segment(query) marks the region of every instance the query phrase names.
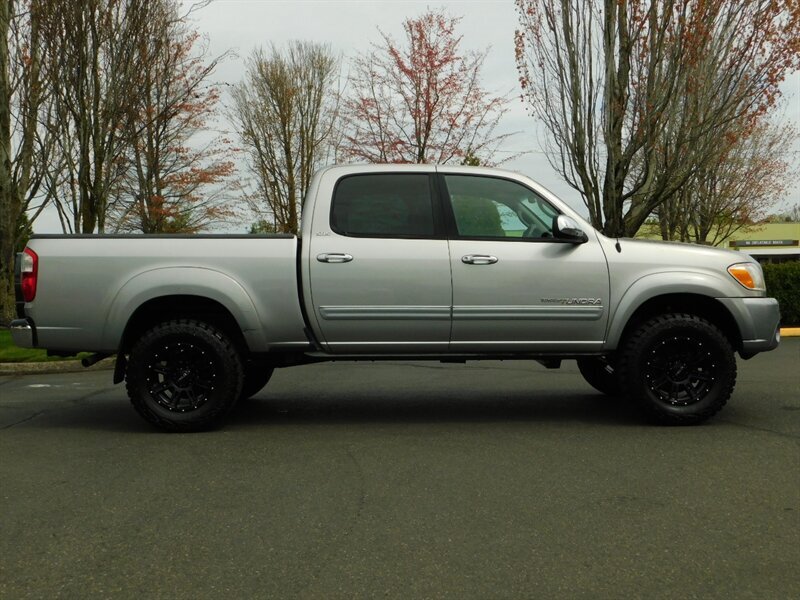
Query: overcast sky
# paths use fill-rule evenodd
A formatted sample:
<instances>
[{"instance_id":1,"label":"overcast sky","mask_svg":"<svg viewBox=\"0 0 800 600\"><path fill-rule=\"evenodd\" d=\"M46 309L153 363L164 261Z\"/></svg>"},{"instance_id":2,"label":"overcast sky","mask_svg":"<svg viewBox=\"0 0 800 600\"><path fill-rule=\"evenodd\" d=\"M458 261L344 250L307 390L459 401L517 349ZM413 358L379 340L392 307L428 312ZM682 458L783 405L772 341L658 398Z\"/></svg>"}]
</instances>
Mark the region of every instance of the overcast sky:
<instances>
[{"instance_id":1,"label":"overcast sky","mask_svg":"<svg viewBox=\"0 0 800 600\"><path fill-rule=\"evenodd\" d=\"M513 0L453 1L449 2L326 0L309 1L217 0L196 14L197 28L209 36L210 51L217 54L233 47L238 55L221 66L217 74L221 81L232 83L241 80L244 60L254 48L272 43L280 45L292 40L301 39L330 44L334 52L341 55L345 72L347 68L347 59L370 49L370 44L380 42L378 28L399 41L403 38L402 22L407 18L417 16L429 9L444 7L449 14L462 18L457 31L463 37L461 50L489 51L482 72L482 87L500 96L509 93L514 97L497 133L520 132L507 141L503 150L507 155L515 155L522 151L529 153L504 163L503 168L524 172L586 214L579 194L565 184L549 165L536 140L538 128L519 99L520 92L514 58L514 31L518 23Z\"/></svg>"},{"instance_id":2,"label":"overcast sky","mask_svg":"<svg viewBox=\"0 0 800 600\"><path fill-rule=\"evenodd\" d=\"M513 0L464 0L443 2L360 0L217 0L192 14L196 28L208 38L210 55L218 55L232 49L235 54L220 65L215 75L217 82L232 84L242 80L245 60L254 48L274 43L280 46L291 40L301 39L330 44L334 52L341 54L345 69L348 58L369 49L371 43L379 41L378 28L399 40L403 35L401 24L405 18L417 16L429 8L445 7L450 14L463 17L458 32L463 35L462 48L466 50L489 50L482 74L484 88L499 94L510 92L516 97L501 125L503 132L520 131L504 146L510 154L525 150L529 153L506 163L502 167L526 173L586 215L580 196L562 181L549 165L537 142L537 125L518 98L519 92L514 57L513 35L518 23ZM786 117L800 129L800 75L794 74L784 86ZM43 219L35 228L38 232L61 231L55 215L42 215ZM794 185L784 204L789 205L800 202L800 185ZM800 144L794 154L795 166L800 158ZM236 230L248 229L245 224L238 224Z\"/></svg>"}]
</instances>

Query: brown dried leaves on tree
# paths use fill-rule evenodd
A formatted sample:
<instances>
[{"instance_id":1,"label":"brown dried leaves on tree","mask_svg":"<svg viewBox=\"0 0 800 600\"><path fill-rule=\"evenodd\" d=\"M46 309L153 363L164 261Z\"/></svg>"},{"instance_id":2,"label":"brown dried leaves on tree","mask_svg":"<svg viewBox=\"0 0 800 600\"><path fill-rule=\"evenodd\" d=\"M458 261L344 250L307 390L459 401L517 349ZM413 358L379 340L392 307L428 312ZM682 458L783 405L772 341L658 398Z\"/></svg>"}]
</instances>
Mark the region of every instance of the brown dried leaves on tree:
<instances>
[{"instance_id":1,"label":"brown dried leaves on tree","mask_svg":"<svg viewBox=\"0 0 800 600\"><path fill-rule=\"evenodd\" d=\"M594 225L610 236L633 235L658 206L676 197L703 172L712 172L730 156L732 149L754 132L765 115L777 104L782 78L800 65L800 6L796 0L738 0L716 3L705 0L568 0L516 0L521 25L516 34L516 57L524 96L533 115L544 124L549 133L548 156L555 169L582 194Z\"/></svg>"},{"instance_id":2,"label":"brown dried leaves on tree","mask_svg":"<svg viewBox=\"0 0 800 600\"><path fill-rule=\"evenodd\" d=\"M476 158L485 164L494 164L498 148L510 135L497 133L498 123L507 109L508 99L490 94L481 87L480 72L487 52L463 52L460 47L462 38L455 33L460 19L448 16L442 12L429 11L417 18L407 19L403 24L405 37L400 43L381 31L382 42L354 60L349 84L350 92L344 106L344 132L342 154L346 159L380 163L455 163L474 162Z\"/></svg>"},{"instance_id":3,"label":"brown dried leaves on tree","mask_svg":"<svg viewBox=\"0 0 800 600\"><path fill-rule=\"evenodd\" d=\"M220 59L207 60L200 36L189 28L172 5L150 3L149 26L153 34L137 46L135 61L140 66L135 94L131 96L123 122L127 148L119 163L125 173L114 189L109 210L110 225L114 230L150 233L196 233L234 215L230 201L225 195L227 181L234 171L229 140L214 135L203 144L190 139L208 129L208 120L213 119L220 97L219 89L208 82Z\"/></svg>"},{"instance_id":4,"label":"brown dried leaves on tree","mask_svg":"<svg viewBox=\"0 0 800 600\"><path fill-rule=\"evenodd\" d=\"M49 58L49 84L55 95L55 112L61 161L52 171L52 196L65 232L84 233L111 230L155 232L195 231L221 218L225 212L215 201L200 201L199 188L218 184L232 169L232 163L219 159L217 146L197 150L189 148L188 139L202 127L218 100L218 92L206 82L217 61L206 61L202 53L195 53L197 37L188 27L185 17L174 0L90 0L60 5L44 23L47 29L45 52Z\"/></svg>"},{"instance_id":5,"label":"brown dried leaves on tree","mask_svg":"<svg viewBox=\"0 0 800 600\"><path fill-rule=\"evenodd\" d=\"M217 194L199 195L202 185L215 189L232 167L216 155L219 144L191 149L187 138L200 129L219 96L205 81L214 65L192 50L197 36L188 29L187 15L176 0L83 0L79 3L50 0L0 2L0 29L6 42L0 46L0 320L6 321L13 316L12 273L15 243L25 210L34 219L45 204L55 205L65 233L103 232L108 224L138 231L193 231L225 215Z\"/></svg>"},{"instance_id":6,"label":"brown dried leaves on tree","mask_svg":"<svg viewBox=\"0 0 800 600\"><path fill-rule=\"evenodd\" d=\"M713 245L719 245L739 230L751 228L766 218L769 210L782 199L788 185L798 174L789 161L792 146L797 137L796 131L790 126L765 121L759 123L736 143L724 144L720 158L711 168L697 169L688 183L655 210L662 239Z\"/></svg>"}]
</instances>

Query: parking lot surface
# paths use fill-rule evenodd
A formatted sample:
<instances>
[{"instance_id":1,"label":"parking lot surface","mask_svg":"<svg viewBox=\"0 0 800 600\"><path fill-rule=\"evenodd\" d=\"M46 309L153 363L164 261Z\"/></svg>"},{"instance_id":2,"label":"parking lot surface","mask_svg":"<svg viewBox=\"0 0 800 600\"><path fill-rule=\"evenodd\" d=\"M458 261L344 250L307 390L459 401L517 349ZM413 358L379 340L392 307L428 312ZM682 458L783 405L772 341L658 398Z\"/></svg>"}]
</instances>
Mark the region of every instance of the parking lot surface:
<instances>
[{"instance_id":1,"label":"parking lot surface","mask_svg":"<svg viewBox=\"0 0 800 600\"><path fill-rule=\"evenodd\" d=\"M528 362L492 362L451 365L419 363L334 363L280 370L256 398L239 406L223 431L175 436L153 430L130 409L123 386L112 386L110 371L0 378L0 598L98 597L461 598L643 597L798 598L800 590L800 338L786 339L777 351L739 362L739 383L729 406L706 426L677 428L649 426L623 401L602 396L583 382L572 361L556 372Z\"/></svg>"}]
</instances>

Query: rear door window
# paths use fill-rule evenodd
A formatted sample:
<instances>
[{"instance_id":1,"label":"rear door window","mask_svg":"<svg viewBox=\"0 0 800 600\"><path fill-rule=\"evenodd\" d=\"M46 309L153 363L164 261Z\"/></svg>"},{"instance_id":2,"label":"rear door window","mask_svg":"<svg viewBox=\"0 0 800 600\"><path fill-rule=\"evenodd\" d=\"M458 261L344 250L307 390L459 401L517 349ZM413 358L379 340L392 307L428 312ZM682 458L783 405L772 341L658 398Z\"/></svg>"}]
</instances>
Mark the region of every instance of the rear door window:
<instances>
[{"instance_id":1,"label":"rear door window","mask_svg":"<svg viewBox=\"0 0 800 600\"><path fill-rule=\"evenodd\" d=\"M434 237L435 227L433 196L431 190L431 180L428 174L420 173L398 174L369 174L348 176L341 179L335 188L331 212L331 229L341 235L359 237L402 237L419 238Z\"/></svg>"}]
</instances>

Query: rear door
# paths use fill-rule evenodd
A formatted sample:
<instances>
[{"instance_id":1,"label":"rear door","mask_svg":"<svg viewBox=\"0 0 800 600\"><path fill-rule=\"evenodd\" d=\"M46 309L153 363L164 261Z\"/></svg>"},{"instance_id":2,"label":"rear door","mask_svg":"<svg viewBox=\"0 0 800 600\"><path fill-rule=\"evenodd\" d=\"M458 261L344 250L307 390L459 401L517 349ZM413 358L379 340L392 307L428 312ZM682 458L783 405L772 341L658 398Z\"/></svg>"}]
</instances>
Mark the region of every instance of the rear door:
<instances>
[{"instance_id":1,"label":"rear door","mask_svg":"<svg viewBox=\"0 0 800 600\"><path fill-rule=\"evenodd\" d=\"M435 177L429 168L425 171L405 170L393 173L381 172L357 173L343 176L328 188L320 187L318 198L331 194L332 202L329 215L315 209L308 259L308 281L314 318L326 349L332 353L414 353L445 352L448 347L450 331L451 289L450 261Z\"/></svg>"},{"instance_id":2,"label":"rear door","mask_svg":"<svg viewBox=\"0 0 800 600\"><path fill-rule=\"evenodd\" d=\"M552 219L559 211L534 191L518 182L506 178L444 173L441 179L447 198L445 214L449 224L453 296L453 318L451 348L452 352L517 351L599 350L602 346L608 314L607 306L609 286L607 265L604 254L594 233L589 231L589 241L582 244L565 243L552 237Z\"/></svg>"}]
</instances>

